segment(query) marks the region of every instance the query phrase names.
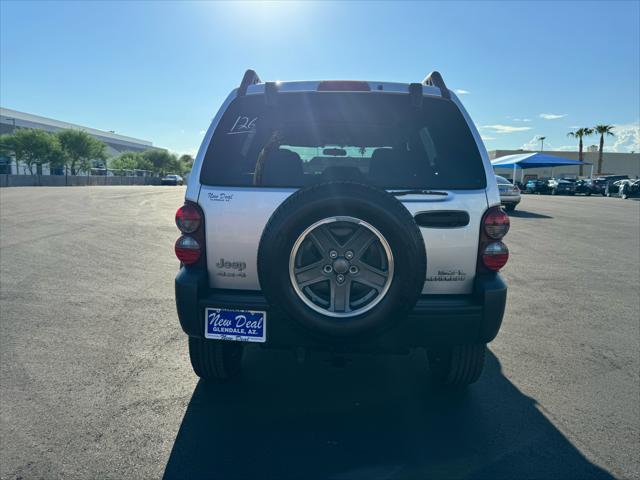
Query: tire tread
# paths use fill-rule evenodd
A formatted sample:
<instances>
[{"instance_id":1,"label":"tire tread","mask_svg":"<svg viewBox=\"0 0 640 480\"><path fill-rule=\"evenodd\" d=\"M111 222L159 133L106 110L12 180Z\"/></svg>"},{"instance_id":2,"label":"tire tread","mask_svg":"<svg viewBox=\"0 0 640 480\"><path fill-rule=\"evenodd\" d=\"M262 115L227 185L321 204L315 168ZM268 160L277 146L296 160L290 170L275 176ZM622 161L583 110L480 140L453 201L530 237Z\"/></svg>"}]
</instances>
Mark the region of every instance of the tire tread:
<instances>
[{"instance_id":1,"label":"tire tread","mask_svg":"<svg viewBox=\"0 0 640 480\"><path fill-rule=\"evenodd\" d=\"M457 388L466 386L476 382L479 378L483 369L486 350L486 344L469 344L465 345L457 345L444 350L438 355L446 357L444 363L441 358L437 365L431 365L432 374L439 383L445 386ZM430 357L430 362L435 362L436 355Z\"/></svg>"},{"instance_id":2,"label":"tire tread","mask_svg":"<svg viewBox=\"0 0 640 480\"><path fill-rule=\"evenodd\" d=\"M218 341L199 338L189 337L189 351L192 367L197 376L203 379L222 381L231 379L239 374L241 365L241 354L236 357L234 349L242 349L242 346Z\"/></svg>"}]
</instances>

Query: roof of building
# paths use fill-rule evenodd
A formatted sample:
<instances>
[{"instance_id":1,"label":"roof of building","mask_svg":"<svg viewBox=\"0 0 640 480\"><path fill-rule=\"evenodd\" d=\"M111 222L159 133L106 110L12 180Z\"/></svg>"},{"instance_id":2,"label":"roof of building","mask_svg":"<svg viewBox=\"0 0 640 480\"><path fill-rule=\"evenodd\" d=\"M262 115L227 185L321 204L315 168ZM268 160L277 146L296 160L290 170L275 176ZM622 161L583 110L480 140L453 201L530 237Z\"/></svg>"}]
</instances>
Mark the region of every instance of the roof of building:
<instances>
[{"instance_id":1,"label":"roof of building","mask_svg":"<svg viewBox=\"0 0 640 480\"><path fill-rule=\"evenodd\" d=\"M0 107L0 123L27 128L40 128L45 130L54 131L65 129L71 129L82 130L93 136L98 138L106 142L127 145L127 144L137 146L138 148L143 147L153 148L152 142L118 134L112 132L100 130L71 123L5 108Z\"/></svg>"}]
</instances>

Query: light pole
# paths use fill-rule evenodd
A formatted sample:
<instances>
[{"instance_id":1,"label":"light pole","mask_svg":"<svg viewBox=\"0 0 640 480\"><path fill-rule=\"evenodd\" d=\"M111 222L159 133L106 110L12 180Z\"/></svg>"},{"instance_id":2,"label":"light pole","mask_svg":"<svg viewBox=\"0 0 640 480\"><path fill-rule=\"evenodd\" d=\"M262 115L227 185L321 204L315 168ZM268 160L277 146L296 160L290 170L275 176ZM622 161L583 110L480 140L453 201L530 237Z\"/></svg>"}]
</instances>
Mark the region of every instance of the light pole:
<instances>
[{"instance_id":1,"label":"light pole","mask_svg":"<svg viewBox=\"0 0 640 480\"><path fill-rule=\"evenodd\" d=\"M540 152L542 152L544 147L544 140L547 138L544 136L539 136L538 139L541 143L541 147Z\"/></svg>"}]
</instances>

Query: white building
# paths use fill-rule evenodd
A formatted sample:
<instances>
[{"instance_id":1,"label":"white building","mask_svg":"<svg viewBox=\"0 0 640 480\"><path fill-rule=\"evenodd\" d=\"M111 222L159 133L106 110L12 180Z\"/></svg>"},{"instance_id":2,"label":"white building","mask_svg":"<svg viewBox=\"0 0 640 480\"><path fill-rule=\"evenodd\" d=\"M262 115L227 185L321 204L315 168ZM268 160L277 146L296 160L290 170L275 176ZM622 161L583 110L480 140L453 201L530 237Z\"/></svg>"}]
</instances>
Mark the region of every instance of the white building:
<instances>
[{"instance_id":1,"label":"white building","mask_svg":"<svg viewBox=\"0 0 640 480\"><path fill-rule=\"evenodd\" d=\"M21 128L37 129L49 132L55 132L65 129L81 130L106 144L108 156L114 156L126 151L141 152L155 148L152 142L122 135L109 131L105 131L27 113L0 107L0 134L11 133L16 129ZM0 173L16 173L16 164L5 157L0 157ZM28 174L29 172L25 165L20 164L19 169L19 174ZM43 170L43 174L50 174L46 165Z\"/></svg>"}]
</instances>

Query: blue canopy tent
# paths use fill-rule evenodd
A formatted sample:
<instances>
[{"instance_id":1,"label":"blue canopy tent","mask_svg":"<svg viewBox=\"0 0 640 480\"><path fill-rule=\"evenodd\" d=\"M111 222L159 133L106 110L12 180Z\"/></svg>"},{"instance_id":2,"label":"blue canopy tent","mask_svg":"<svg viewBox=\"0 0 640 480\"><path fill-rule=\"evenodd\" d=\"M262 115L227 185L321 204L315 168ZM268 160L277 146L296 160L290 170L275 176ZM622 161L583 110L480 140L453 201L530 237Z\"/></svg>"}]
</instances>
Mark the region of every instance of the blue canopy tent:
<instances>
[{"instance_id":1,"label":"blue canopy tent","mask_svg":"<svg viewBox=\"0 0 640 480\"><path fill-rule=\"evenodd\" d=\"M493 168L504 168L513 167L513 180L515 183L516 177L516 169L519 168L522 170L532 168L550 167L553 173L553 168L559 166L587 165L591 165L591 178L593 175L593 165L589 163L564 158L550 155L540 152L536 153L530 153L516 154L500 157L491 161Z\"/></svg>"}]
</instances>

